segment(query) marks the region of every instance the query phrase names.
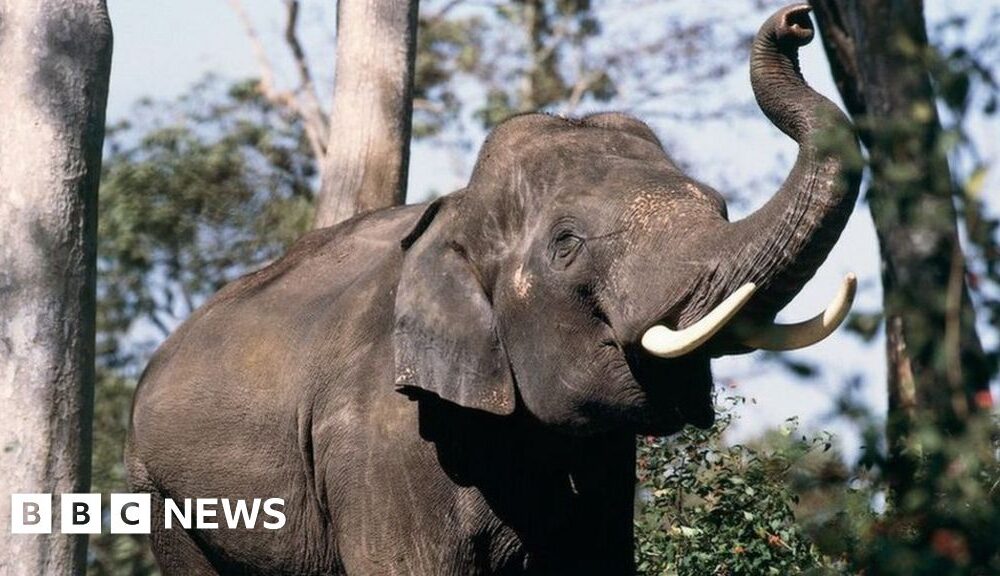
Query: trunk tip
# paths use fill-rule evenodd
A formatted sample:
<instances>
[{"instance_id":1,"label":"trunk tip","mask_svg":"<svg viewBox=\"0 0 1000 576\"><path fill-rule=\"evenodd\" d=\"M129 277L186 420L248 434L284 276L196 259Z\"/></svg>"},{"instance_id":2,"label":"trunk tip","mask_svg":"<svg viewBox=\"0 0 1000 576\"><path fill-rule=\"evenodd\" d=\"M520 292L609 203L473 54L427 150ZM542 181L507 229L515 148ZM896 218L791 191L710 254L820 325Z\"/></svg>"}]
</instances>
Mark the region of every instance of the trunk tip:
<instances>
[{"instance_id":1,"label":"trunk tip","mask_svg":"<svg viewBox=\"0 0 1000 576\"><path fill-rule=\"evenodd\" d=\"M810 18L811 7L807 4L797 4L780 9L768 22L773 26L774 37L777 43L799 47L807 44L814 38L814 28Z\"/></svg>"}]
</instances>

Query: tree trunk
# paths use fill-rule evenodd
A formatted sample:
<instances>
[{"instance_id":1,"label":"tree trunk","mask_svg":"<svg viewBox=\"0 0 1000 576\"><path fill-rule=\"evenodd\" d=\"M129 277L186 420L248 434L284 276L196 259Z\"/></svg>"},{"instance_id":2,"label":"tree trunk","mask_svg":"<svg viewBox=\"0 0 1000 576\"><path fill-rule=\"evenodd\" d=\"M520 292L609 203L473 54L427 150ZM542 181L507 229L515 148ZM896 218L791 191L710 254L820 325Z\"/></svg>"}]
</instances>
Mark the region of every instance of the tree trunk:
<instances>
[{"instance_id":1,"label":"tree trunk","mask_svg":"<svg viewBox=\"0 0 1000 576\"><path fill-rule=\"evenodd\" d=\"M941 127L936 111L935 95L926 64L928 44L921 0L812 0L836 84L859 129L870 158L871 180L868 198L880 245L887 337L889 404L888 424L889 458L887 474L896 494L905 492L916 466L905 454L905 443L915 415L927 415L945 430L959 430L967 414L975 408L974 393L988 388L989 366L975 328L975 317L965 279L965 267L957 229L953 182L946 154L940 145Z\"/></svg>"},{"instance_id":2,"label":"tree trunk","mask_svg":"<svg viewBox=\"0 0 1000 576\"><path fill-rule=\"evenodd\" d=\"M0 420L0 551L0 574L81 574L84 570L87 537L59 534L58 494L89 490L91 429L93 407L97 198L112 47L111 28L104 0L0 0L0 291L0 404L5 412ZM53 535L10 534L10 493L53 493Z\"/></svg>"},{"instance_id":3,"label":"tree trunk","mask_svg":"<svg viewBox=\"0 0 1000 576\"><path fill-rule=\"evenodd\" d=\"M316 208L315 228L333 225L362 212L402 204L405 200L411 127L413 82L418 0L339 0L337 21L336 74L327 153L321 164L322 184Z\"/></svg>"}]
</instances>

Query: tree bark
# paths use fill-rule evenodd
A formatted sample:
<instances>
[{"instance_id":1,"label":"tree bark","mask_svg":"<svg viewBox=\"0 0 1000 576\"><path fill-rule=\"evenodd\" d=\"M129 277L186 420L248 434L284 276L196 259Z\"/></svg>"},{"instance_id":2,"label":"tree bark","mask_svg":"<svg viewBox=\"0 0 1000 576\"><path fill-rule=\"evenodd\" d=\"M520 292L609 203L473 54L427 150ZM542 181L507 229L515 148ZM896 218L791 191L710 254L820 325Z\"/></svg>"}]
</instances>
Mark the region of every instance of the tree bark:
<instances>
[{"instance_id":1,"label":"tree bark","mask_svg":"<svg viewBox=\"0 0 1000 576\"><path fill-rule=\"evenodd\" d=\"M316 207L315 228L334 225L359 213L400 204L405 201L411 128L413 82L418 0L341 0L338 4L336 62L334 97L326 155L321 162L322 184Z\"/></svg>"},{"instance_id":2,"label":"tree bark","mask_svg":"<svg viewBox=\"0 0 1000 576\"><path fill-rule=\"evenodd\" d=\"M935 93L927 67L928 42L921 0L812 0L835 82L858 128L869 155L871 178L868 199L880 245L887 337L889 413L888 418L889 461L886 474L897 495L905 491L915 469L904 448L915 417L924 413L947 431L959 429L968 413L975 409L974 393L988 388L989 365L979 339L965 277L965 267L958 234L953 182L947 156L938 141L943 131L936 110Z\"/></svg>"},{"instance_id":3,"label":"tree bark","mask_svg":"<svg viewBox=\"0 0 1000 576\"><path fill-rule=\"evenodd\" d=\"M0 283L0 404L5 412L0 420L0 574L82 574L86 558L86 536L59 534L58 494L89 490L91 427L93 409L97 190L99 182L112 45L111 27L104 0L0 0ZM10 493L53 493L53 535L10 534Z\"/></svg>"}]
</instances>

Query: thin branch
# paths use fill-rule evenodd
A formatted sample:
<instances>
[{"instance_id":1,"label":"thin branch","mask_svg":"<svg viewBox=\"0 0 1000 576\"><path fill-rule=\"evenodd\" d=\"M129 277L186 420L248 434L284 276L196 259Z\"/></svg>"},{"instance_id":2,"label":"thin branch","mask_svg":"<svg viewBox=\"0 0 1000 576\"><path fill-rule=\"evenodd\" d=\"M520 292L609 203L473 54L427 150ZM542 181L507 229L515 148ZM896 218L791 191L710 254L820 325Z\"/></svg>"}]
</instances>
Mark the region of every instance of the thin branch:
<instances>
[{"instance_id":1,"label":"thin branch","mask_svg":"<svg viewBox=\"0 0 1000 576\"><path fill-rule=\"evenodd\" d=\"M322 109L305 52L298 38L297 30L300 4L299 0L285 0L287 16L284 38L289 48L300 79L300 86L296 93L299 99L296 103L300 114L304 122L307 135L314 153L319 160L324 156L329 127L328 121Z\"/></svg>"},{"instance_id":2,"label":"thin branch","mask_svg":"<svg viewBox=\"0 0 1000 576\"><path fill-rule=\"evenodd\" d=\"M186 307L185 317L190 316L195 311L196 307L194 303L193 299L190 293L187 289L184 283L180 283L179 288L183 301Z\"/></svg>"},{"instance_id":3,"label":"thin branch","mask_svg":"<svg viewBox=\"0 0 1000 576\"><path fill-rule=\"evenodd\" d=\"M441 19L449 13L453 9L468 1L469 0L450 0L440 9L432 14L424 17L427 22L435 22Z\"/></svg>"},{"instance_id":4,"label":"thin branch","mask_svg":"<svg viewBox=\"0 0 1000 576\"><path fill-rule=\"evenodd\" d=\"M305 53L298 39L297 30L300 3L299 0L285 0L287 12L287 18L284 36L287 43L291 51L298 70L303 87L312 86L313 83L311 73L307 63Z\"/></svg>"},{"instance_id":5,"label":"thin branch","mask_svg":"<svg viewBox=\"0 0 1000 576\"><path fill-rule=\"evenodd\" d=\"M254 54L260 69L261 77L259 88L262 95L274 105L287 108L292 106L291 99L291 94L277 90L275 86L275 76L273 67L267 56L266 50L248 13L240 0L229 0L230 5L242 23L245 32L251 43Z\"/></svg>"},{"instance_id":6,"label":"thin branch","mask_svg":"<svg viewBox=\"0 0 1000 576\"><path fill-rule=\"evenodd\" d=\"M597 80L599 80L603 75L601 71L591 71L590 73L582 74L573 87L565 105L562 108L562 114L568 116L574 114L582 99Z\"/></svg>"},{"instance_id":7,"label":"thin branch","mask_svg":"<svg viewBox=\"0 0 1000 576\"><path fill-rule=\"evenodd\" d=\"M566 17L557 22L552 28L552 31L547 45L544 45L541 51L536 54L535 58L537 62L544 62L553 56L555 52L569 36L570 32L569 25L565 22L570 18Z\"/></svg>"},{"instance_id":8,"label":"thin branch","mask_svg":"<svg viewBox=\"0 0 1000 576\"><path fill-rule=\"evenodd\" d=\"M148 317L154 327L158 329L164 339L170 336L171 331L164 321L160 319L156 311L155 310L151 310Z\"/></svg>"},{"instance_id":9,"label":"thin branch","mask_svg":"<svg viewBox=\"0 0 1000 576\"><path fill-rule=\"evenodd\" d=\"M324 158L328 131L328 124L319 102L303 50L298 40L296 31L299 5L298 0L285 0L287 12L287 23L285 33L285 39L291 49L302 85L296 92L278 90L276 86L274 68L267 56L267 52L254 24L241 0L228 0L231 7L239 18L250 41L261 73L259 88L261 95L273 105L286 110L302 120L310 147L317 160Z\"/></svg>"},{"instance_id":10,"label":"thin branch","mask_svg":"<svg viewBox=\"0 0 1000 576\"><path fill-rule=\"evenodd\" d=\"M446 108L443 104L437 103L425 98L413 98L413 111L422 111L436 114L445 113Z\"/></svg>"}]
</instances>

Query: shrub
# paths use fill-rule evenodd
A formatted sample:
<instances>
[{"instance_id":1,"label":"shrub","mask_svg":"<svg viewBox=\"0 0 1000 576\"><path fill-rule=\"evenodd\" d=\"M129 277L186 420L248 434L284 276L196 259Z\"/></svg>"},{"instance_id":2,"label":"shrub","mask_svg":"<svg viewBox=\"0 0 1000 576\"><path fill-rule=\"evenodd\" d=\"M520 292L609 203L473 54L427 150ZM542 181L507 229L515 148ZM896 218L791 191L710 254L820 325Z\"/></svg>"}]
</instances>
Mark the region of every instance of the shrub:
<instances>
[{"instance_id":1,"label":"shrub","mask_svg":"<svg viewBox=\"0 0 1000 576\"><path fill-rule=\"evenodd\" d=\"M638 572L648 575L707 575L730 576L756 574L799 574L825 565L823 558L796 520L794 510L799 498L787 482L791 467L806 454L828 450L831 445L827 437L794 440L776 449L724 444L723 437L734 418L731 407L719 415L714 426L705 431L688 427L677 436L665 439L649 437L639 441L639 485L636 520ZM782 429L783 434L790 437L795 428L795 421L788 421Z\"/></svg>"}]
</instances>

